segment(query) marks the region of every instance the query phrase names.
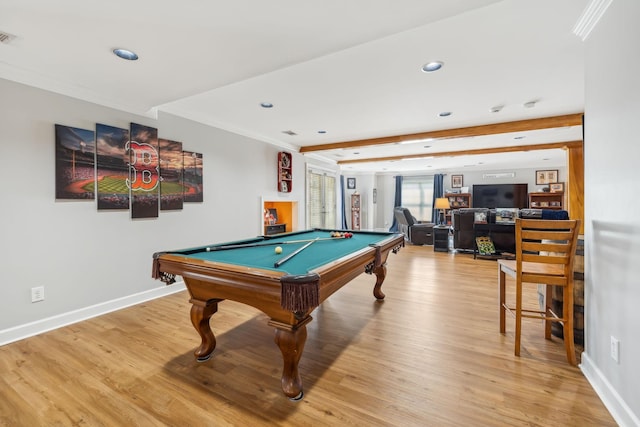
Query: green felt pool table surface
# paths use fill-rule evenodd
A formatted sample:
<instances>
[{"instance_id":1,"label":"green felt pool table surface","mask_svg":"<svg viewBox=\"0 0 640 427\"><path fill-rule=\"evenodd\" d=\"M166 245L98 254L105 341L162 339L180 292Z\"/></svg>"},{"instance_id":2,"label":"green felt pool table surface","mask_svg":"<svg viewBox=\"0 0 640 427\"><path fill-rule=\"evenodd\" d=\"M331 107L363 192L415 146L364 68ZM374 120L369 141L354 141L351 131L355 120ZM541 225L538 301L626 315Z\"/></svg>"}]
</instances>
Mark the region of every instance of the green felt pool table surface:
<instances>
[{"instance_id":1,"label":"green felt pool table surface","mask_svg":"<svg viewBox=\"0 0 640 427\"><path fill-rule=\"evenodd\" d=\"M314 230L304 232L283 234L256 239L252 239L205 246L201 247L199 251L185 255L193 258L222 263L278 271L291 275L305 274L321 266L376 243L389 238L393 233L375 232L353 232L352 238L331 238L329 230ZM321 240L316 241L280 266L274 267L275 262L296 251L309 242L300 240L312 240L317 238ZM255 246L225 250L214 250L227 245L241 245L244 244L255 244ZM275 251L276 246L283 250L279 255ZM213 250L206 251L207 246Z\"/></svg>"}]
</instances>

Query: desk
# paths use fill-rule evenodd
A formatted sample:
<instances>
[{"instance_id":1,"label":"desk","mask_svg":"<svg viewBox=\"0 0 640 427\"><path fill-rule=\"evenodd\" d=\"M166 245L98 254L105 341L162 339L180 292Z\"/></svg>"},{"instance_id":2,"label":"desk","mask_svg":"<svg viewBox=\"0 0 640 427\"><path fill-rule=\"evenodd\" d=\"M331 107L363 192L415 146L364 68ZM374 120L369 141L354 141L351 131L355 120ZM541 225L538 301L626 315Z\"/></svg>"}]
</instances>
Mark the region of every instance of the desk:
<instances>
[{"instance_id":1,"label":"desk","mask_svg":"<svg viewBox=\"0 0 640 427\"><path fill-rule=\"evenodd\" d=\"M182 276L191 297L191 321L201 338L201 345L193 352L198 361L207 361L216 347L216 341L209 324L210 317L217 311L219 302L228 299L252 306L264 312L270 319L268 324L275 328L275 340L283 356L282 388L285 395L296 401L304 397L298 366L307 337L306 326L312 319L310 314L316 307L344 285L362 273L375 274L377 279L373 289L374 297L380 300L385 297L381 287L386 275L386 261L390 252L397 253L404 244L404 235L393 233L354 231L352 238L317 241L278 268L273 263L303 246L306 242L286 244L286 242L329 237L330 230L314 230L276 235L180 250L160 252L153 255L153 277L172 284L176 275ZM217 246L250 244L256 246L227 250L214 250ZM274 242L281 242L282 254L276 254Z\"/></svg>"}]
</instances>

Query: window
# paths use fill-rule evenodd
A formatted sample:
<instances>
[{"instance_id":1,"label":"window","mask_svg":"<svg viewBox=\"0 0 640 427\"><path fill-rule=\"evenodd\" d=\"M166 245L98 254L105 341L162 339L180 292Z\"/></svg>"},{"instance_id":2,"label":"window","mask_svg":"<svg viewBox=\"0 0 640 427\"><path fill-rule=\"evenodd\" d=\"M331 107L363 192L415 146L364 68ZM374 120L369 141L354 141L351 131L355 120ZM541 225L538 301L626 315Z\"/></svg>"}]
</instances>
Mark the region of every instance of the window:
<instances>
[{"instance_id":1,"label":"window","mask_svg":"<svg viewBox=\"0 0 640 427\"><path fill-rule=\"evenodd\" d=\"M402 183L402 206L408 208L413 216L420 221L429 222L434 222L432 217L433 213L433 189L434 181L433 176L404 176Z\"/></svg>"}]
</instances>

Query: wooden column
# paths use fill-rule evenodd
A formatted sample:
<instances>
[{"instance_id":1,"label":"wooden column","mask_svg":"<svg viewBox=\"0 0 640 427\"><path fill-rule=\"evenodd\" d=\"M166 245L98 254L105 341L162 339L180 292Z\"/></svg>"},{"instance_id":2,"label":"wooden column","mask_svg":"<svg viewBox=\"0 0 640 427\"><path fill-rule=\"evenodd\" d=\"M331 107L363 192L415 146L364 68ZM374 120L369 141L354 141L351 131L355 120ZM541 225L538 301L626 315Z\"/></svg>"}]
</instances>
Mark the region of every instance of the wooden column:
<instances>
[{"instance_id":1,"label":"wooden column","mask_svg":"<svg viewBox=\"0 0 640 427\"><path fill-rule=\"evenodd\" d=\"M584 169L583 146L571 146L567 148L567 171L568 173L566 190L567 194L567 209L571 219L581 219L581 225L580 234L584 234Z\"/></svg>"}]
</instances>

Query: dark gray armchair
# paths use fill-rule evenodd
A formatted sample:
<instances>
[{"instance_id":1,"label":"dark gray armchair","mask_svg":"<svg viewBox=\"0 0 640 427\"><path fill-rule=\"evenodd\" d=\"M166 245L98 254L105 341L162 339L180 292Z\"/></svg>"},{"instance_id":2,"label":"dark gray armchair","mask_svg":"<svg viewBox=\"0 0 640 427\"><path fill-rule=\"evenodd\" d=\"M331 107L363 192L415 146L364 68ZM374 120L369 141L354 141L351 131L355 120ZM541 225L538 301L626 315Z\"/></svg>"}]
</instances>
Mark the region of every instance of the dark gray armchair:
<instances>
[{"instance_id":1,"label":"dark gray armchair","mask_svg":"<svg viewBox=\"0 0 640 427\"><path fill-rule=\"evenodd\" d=\"M403 207L394 207L394 216L398 225L399 232L403 233L406 240L415 245L433 245L433 223L425 223L418 221L413 217L408 209Z\"/></svg>"}]
</instances>

